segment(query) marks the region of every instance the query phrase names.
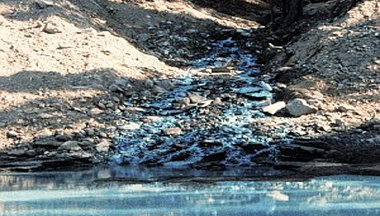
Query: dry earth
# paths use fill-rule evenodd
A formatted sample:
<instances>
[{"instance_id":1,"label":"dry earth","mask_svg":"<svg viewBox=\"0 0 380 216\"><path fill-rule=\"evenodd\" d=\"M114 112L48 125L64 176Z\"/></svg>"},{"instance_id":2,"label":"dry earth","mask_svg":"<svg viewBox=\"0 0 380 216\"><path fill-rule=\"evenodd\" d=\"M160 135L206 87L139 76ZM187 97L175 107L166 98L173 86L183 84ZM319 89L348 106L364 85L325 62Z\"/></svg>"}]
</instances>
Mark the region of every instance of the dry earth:
<instances>
[{"instance_id":1,"label":"dry earth","mask_svg":"<svg viewBox=\"0 0 380 216\"><path fill-rule=\"evenodd\" d=\"M35 147L58 140L60 145L65 141L81 139L80 147L89 154L79 156L90 158L95 162L102 161L113 141L114 135L119 126L125 124L119 113L129 112L122 104L125 95L163 85L163 80L187 73L186 63L206 52L207 38L234 29L262 27L268 19L267 5L260 1L214 2L198 0L149 1L141 0L132 1L112 0L27 0L21 1L5 0L0 3L0 147L0 156L6 156L7 160L15 160L21 156L33 157L37 155L54 156L57 152L47 149L37 153ZM285 32L273 30L251 39L255 43L263 42L255 51L263 60L263 77L274 81L275 90L279 93L276 100L287 102L295 98L301 98L319 110L315 113L295 118L282 111L260 123L263 132L270 132L286 125L290 132L300 139L299 143L321 148L318 143L329 144L329 160L341 162L379 162L376 147L380 142L378 114L380 110L379 92L380 50L380 3L375 0L368 0L356 5L346 14L344 1L334 0L326 2L308 4L305 9L305 18ZM123 95L112 90L121 86L127 92ZM93 157L94 152L102 152L102 156ZM298 159L292 153L286 157ZM370 156L363 158L368 150Z\"/></svg>"}]
</instances>

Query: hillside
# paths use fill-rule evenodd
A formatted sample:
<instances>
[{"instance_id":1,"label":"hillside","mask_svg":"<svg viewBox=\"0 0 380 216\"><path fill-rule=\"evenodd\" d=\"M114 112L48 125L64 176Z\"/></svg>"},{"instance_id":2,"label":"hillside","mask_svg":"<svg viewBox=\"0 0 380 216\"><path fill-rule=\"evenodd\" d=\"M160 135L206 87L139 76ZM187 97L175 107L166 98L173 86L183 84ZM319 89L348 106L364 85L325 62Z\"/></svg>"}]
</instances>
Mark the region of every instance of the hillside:
<instances>
[{"instance_id":1,"label":"hillside","mask_svg":"<svg viewBox=\"0 0 380 216\"><path fill-rule=\"evenodd\" d=\"M268 23L269 6L261 1L247 0L218 2L197 0L152 1L94 0L30 0L20 1L6 0L0 3L0 145L1 167L13 166L40 167L43 161L50 161L47 166L58 165L64 160L68 164L100 163L129 150L130 158L121 157L124 164L136 160L147 165L162 165L158 158L167 152L170 163L189 159L194 152L200 159L193 163L198 167L212 166L221 162L244 165L257 163L278 164L308 159L317 161L355 163L378 162L376 146L380 141L378 114L380 110L379 92L380 50L380 2L369 0L350 5L342 1L316 1L305 6L303 19L286 29ZM301 100L310 112L295 116L284 108L270 114L259 106L253 110L245 106L261 104L280 102L288 106L293 99ZM181 112L172 120L152 106L158 100L163 101ZM138 138L140 143L147 142L143 149L149 157L142 157L139 148L124 148ZM153 134L149 139L140 134L143 127L153 127ZM193 153L188 153L187 138L199 143ZM181 99L170 97L179 89L187 89ZM230 138L232 125L225 129L223 125L232 119L236 134ZM255 71L246 80L239 70ZM221 147L219 134L230 147ZM239 106L228 118L219 118ZM240 119L248 120L247 124L237 124ZM166 142L175 145L167 149ZM291 139L292 145L283 145ZM191 74L190 85L186 77ZM242 137L242 143L235 137Z\"/></svg>"}]
</instances>

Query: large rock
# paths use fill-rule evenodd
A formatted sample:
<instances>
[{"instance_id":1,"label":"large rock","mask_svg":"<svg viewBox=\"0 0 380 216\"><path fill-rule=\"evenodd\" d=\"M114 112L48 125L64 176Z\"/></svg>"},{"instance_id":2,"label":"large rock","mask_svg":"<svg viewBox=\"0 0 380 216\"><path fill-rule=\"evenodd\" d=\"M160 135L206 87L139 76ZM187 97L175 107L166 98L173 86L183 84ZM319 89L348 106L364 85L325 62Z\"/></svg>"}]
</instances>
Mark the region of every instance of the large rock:
<instances>
[{"instance_id":1,"label":"large rock","mask_svg":"<svg viewBox=\"0 0 380 216\"><path fill-rule=\"evenodd\" d=\"M293 100L292 100L288 103L286 107L290 115L297 117L304 115L310 114L315 112L318 110L314 107L309 105L305 100L298 98Z\"/></svg>"},{"instance_id":2,"label":"large rock","mask_svg":"<svg viewBox=\"0 0 380 216\"><path fill-rule=\"evenodd\" d=\"M263 112L267 113L268 114L273 115L275 114L286 107L286 103L282 101L278 102L277 102L268 106L263 107Z\"/></svg>"}]
</instances>

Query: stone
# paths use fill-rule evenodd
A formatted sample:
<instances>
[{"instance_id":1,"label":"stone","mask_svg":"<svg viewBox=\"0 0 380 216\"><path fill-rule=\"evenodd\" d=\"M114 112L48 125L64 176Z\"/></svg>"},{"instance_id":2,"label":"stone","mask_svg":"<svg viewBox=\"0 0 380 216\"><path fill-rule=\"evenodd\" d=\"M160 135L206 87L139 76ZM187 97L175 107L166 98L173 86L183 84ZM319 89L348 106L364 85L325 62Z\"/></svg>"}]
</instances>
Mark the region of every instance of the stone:
<instances>
[{"instance_id":1,"label":"stone","mask_svg":"<svg viewBox=\"0 0 380 216\"><path fill-rule=\"evenodd\" d=\"M339 112L343 112L354 111L355 110L352 106L344 105L340 105L336 110Z\"/></svg>"},{"instance_id":2,"label":"stone","mask_svg":"<svg viewBox=\"0 0 380 216\"><path fill-rule=\"evenodd\" d=\"M268 114L273 115L275 114L286 107L286 103L282 101L278 102L277 102L268 106L263 107L263 112Z\"/></svg>"},{"instance_id":3,"label":"stone","mask_svg":"<svg viewBox=\"0 0 380 216\"><path fill-rule=\"evenodd\" d=\"M49 22L47 23L46 23L43 29L43 32L50 34L53 34L62 33L62 31L56 24Z\"/></svg>"},{"instance_id":4,"label":"stone","mask_svg":"<svg viewBox=\"0 0 380 216\"><path fill-rule=\"evenodd\" d=\"M318 110L317 109L309 105L305 100L298 98L293 100L292 100L286 105L287 111L288 109L289 114L295 117L300 117L300 116L309 114L314 113Z\"/></svg>"},{"instance_id":5,"label":"stone","mask_svg":"<svg viewBox=\"0 0 380 216\"><path fill-rule=\"evenodd\" d=\"M159 86L167 90L170 90L174 88L175 87L172 83L172 82L168 80L164 80L160 82L159 81Z\"/></svg>"},{"instance_id":6,"label":"stone","mask_svg":"<svg viewBox=\"0 0 380 216\"><path fill-rule=\"evenodd\" d=\"M187 97L183 98L182 98L178 100L178 103L186 106L190 105L191 102L189 98Z\"/></svg>"},{"instance_id":7,"label":"stone","mask_svg":"<svg viewBox=\"0 0 380 216\"><path fill-rule=\"evenodd\" d=\"M58 151L80 151L83 149L78 145L80 144L76 141L68 141L62 144L62 145L58 147Z\"/></svg>"},{"instance_id":8,"label":"stone","mask_svg":"<svg viewBox=\"0 0 380 216\"><path fill-rule=\"evenodd\" d=\"M154 94L161 94L167 92L167 90L163 88L158 86L154 86L152 90L150 91Z\"/></svg>"},{"instance_id":9,"label":"stone","mask_svg":"<svg viewBox=\"0 0 380 216\"><path fill-rule=\"evenodd\" d=\"M98 108L94 108L90 110L90 114L93 116L95 116L103 113L104 112L100 109Z\"/></svg>"},{"instance_id":10,"label":"stone","mask_svg":"<svg viewBox=\"0 0 380 216\"><path fill-rule=\"evenodd\" d=\"M8 151L8 155L16 156L20 156L25 155L26 151L21 149L15 149L11 150L9 153Z\"/></svg>"},{"instance_id":11,"label":"stone","mask_svg":"<svg viewBox=\"0 0 380 216\"><path fill-rule=\"evenodd\" d=\"M120 130L136 130L140 128L140 124L138 123L130 122L130 123L123 125L118 126L117 128Z\"/></svg>"},{"instance_id":12,"label":"stone","mask_svg":"<svg viewBox=\"0 0 380 216\"><path fill-rule=\"evenodd\" d=\"M113 84L109 86L109 90L112 92L123 92L123 89L119 86L115 84Z\"/></svg>"},{"instance_id":13,"label":"stone","mask_svg":"<svg viewBox=\"0 0 380 216\"><path fill-rule=\"evenodd\" d=\"M101 109L105 109L106 107L106 105L104 103L100 102L96 105Z\"/></svg>"},{"instance_id":14,"label":"stone","mask_svg":"<svg viewBox=\"0 0 380 216\"><path fill-rule=\"evenodd\" d=\"M272 91L273 89L269 84L263 81L261 81L260 84L260 86L264 88L266 91Z\"/></svg>"},{"instance_id":15,"label":"stone","mask_svg":"<svg viewBox=\"0 0 380 216\"><path fill-rule=\"evenodd\" d=\"M213 102L213 100L205 100L203 101L198 104L200 108L201 107L206 107L212 104Z\"/></svg>"},{"instance_id":16,"label":"stone","mask_svg":"<svg viewBox=\"0 0 380 216\"><path fill-rule=\"evenodd\" d=\"M164 131L164 132L166 135L177 136L181 134L182 134L182 130L180 128L176 127L172 128L169 128Z\"/></svg>"},{"instance_id":17,"label":"stone","mask_svg":"<svg viewBox=\"0 0 380 216\"><path fill-rule=\"evenodd\" d=\"M95 131L94 130L90 128L85 128L87 129L84 129L85 134L88 136L94 136L95 135Z\"/></svg>"},{"instance_id":18,"label":"stone","mask_svg":"<svg viewBox=\"0 0 380 216\"><path fill-rule=\"evenodd\" d=\"M20 136L20 134L15 131L8 131L6 134L7 137L10 138L16 138Z\"/></svg>"},{"instance_id":19,"label":"stone","mask_svg":"<svg viewBox=\"0 0 380 216\"><path fill-rule=\"evenodd\" d=\"M57 141L65 142L71 140L72 138L72 136L64 134L62 135L58 135L55 137Z\"/></svg>"},{"instance_id":20,"label":"stone","mask_svg":"<svg viewBox=\"0 0 380 216\"><path fill-rule=\"evenodd\" d=\"M101 139L100 143L97 144L96 147L95 147L98 152L107 152L109 151L111 146L112 146L112 143L106 139Z\"/></svg>"},{"instance_id":21,"label":"stone","mask_svg":"<svg viewBox=\"0 0 380 216\"><path fill-rule=\"evenodd\" d=\"M214 99L212 103L214 105L223 105L223 103L220 97L218 97Z\"/></svg>"},{"instance_id":22,"label":"stone","mask_svg":"<svg viewBox=\"0 0 380 216\"><path fill-rule=\"evenodd\" d=\"M188 98L189 98L191 103L196 104L197 104L207 99L203 98L205 97L195 94L189 94Z\"/></svg>"},{"instance_id":23,"label":"stone","mask_svg":"<svg viewBox=\"0 0 380 216\"><path fill-rule=\"evenodd\" d=\"M54 139L39 139L41 140L36 140L33 145L33 146L37 147L52 148L56 148L62 145L62 142L58 141L57 141Z\"/></svg>"},{"instance_id":24,"label":"stone","mask_svg":"<svg viewBox=\"0 0 380 216\"><path fill-rule=\"evenodd\" d=\"M150 79L148 79L144 81L144 86L147 88L153 88L154 84L154 82Z\"/></svg>"},{"instance_id":25,"label":"stone","mask_svg":"<svg viewBox=\"0 0 380 216\"><path fill-rule=\"evenodd\" d=\"M116 80L114 84L120 87L125 87L129 85L129 80L121 78L121 79Z\"/></svg>"}]
</instances>

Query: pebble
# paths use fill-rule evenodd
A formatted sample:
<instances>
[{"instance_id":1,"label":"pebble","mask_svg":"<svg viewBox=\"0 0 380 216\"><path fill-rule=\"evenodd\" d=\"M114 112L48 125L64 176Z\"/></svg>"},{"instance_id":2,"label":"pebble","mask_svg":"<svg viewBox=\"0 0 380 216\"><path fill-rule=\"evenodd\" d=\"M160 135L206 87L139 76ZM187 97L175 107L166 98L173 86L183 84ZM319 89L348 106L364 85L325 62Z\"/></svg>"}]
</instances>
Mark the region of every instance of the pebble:
<instances>
[{"instance_id":1,"label":"pebble","mask_svg":"<svg viewBox=\"0 0 380 216\"><path fill-rule=\"evenodd\" d=\"M277 102L268 106L263 107L263 112L267 113L268 114L273 115L275 114L286 107L286 103L282 101L278 102Z\"/></svg>"},{"instance_id":2,"label":"pebble","mask_svg":"<svg viewBox=\"0 0 380 216\"><path fill-rule=\"evenodd\" d=\"M66 141L66 142L59 146L57 150L60 151L79 151L83 149L80 147L78 142L76 141Z\"/></svg>"},{"instance_id":3,"label":"pebble","mask_svg":"<svg viewBox=\"0 0 380 216\"><path fill-rule=\"evenodd\" d=\"M67 134L63 135L58 135L55 137L57 141L65 142L71 140L72 138L72 136L70 135L65 135Z\"/></svg>"},{"instance_id":4,"label":"pebble","mask_svg":"<svg viewBox=\"0 0 380 216\"><path fill-rule=\"evenodd\" d=\"M101 139L100 143L97 144L96 147L95 147L98 152L107 152L109 151L111 146L112 146L112 143L106 139Z\"/></svg>"},{"instance_id":5,"label":"pebble","mask_svg":"<svg viewBox=\"0 0 380 216\"><path fill-rule=\"evenodd\" d=\"M20 136L20 134L15 131L8 131L6 135L8 138L16 138Z\"/></svg>"},{"instance_id":6,"label":"pebble","mask_svg":"<svg viewBox=\"0 0 380 216\"><path fill-rule=\"evenodd\" d=\"M167 90L163 88L158 86L154 86L152 90L150 91L154 94L161 94L167 92Z\"/></svg>"},{"instance_id":7,"label":"pebble","mask_svg":"<svg viewBox=\"0 0 380 216\"><path fill-rule=\"evenodd\" d=\"M113 84L109 86L109 90L113 92L123 92L123 89L119 86L115 84Z\"/></svg>"},{"instance_id":8,"label":"pebble","mask_svg":"<svg viewBox=\"0 0 380 216\"><path fill-rule=\"evenodd\" d=\"M96 116L103 113L105 111L103 111L98 108L94 108L90 110L90 114L93 116Z\"/></svg>"},{"instance_id":9,"label":"pebble","mask_svg":"<svg viewBox=\"0 0 380 216\"><path fill-rule=\"evenodd\" d=\"M203 98L205 97L195 94L189 94L188 98L189 98L191 103L196 104L197 104L207 99Z\"/></svg>"},{"instance_id":10,"label":"pebble","mask_svg":"<svg viewBox=\"0 0 380 216\"><path fill-rule=\"evenodd\" d=\"M218 97L214 99L212 103L214 105L223 105L223 103L220 97Z\"/></svg>"},{"instance_id":11,"label":"pebble","mask_svg":"<svg viewBox=\"0 0 380 216\"><path fill-rule=\"evenodd\" d=\"M162 80L164 81L159 82L159 86L167 90L170 90L174 88L174 86L171 81L167 80Z\"/></svg>"},{"instance_id":12,"label":"pebble","mask_svg":"<svg viewBox=\"0 0 380 216\"><path fill-rule=\"evenodd\" d=\"M140 128L140 124L138 123L130 122L130 123L123 125L118 126L117 128L120 130L136 130Z\"/></svg>"},{"instance_id":13,"label":"pebble","mask_svg":"<svg viewBox=\"0 0 380 216\"><path fill-rule=\"evenodd\" d=\"M150 79L148 79L144 81L144 86L147 88L153 88L154 86L154 82Z\"/></svg>"},{"instance_id":14,"label":"pebble","mask_svg":"<svg viewBox=\"0 0 380 216\"><path fill-rule=\"evenodd\" d=\"M182 134L182 130L180 128L176 127L172 128L169 128L165 130L164 131L165 134L167 135L176 136Z\"/></svg>"}]
</instances>

